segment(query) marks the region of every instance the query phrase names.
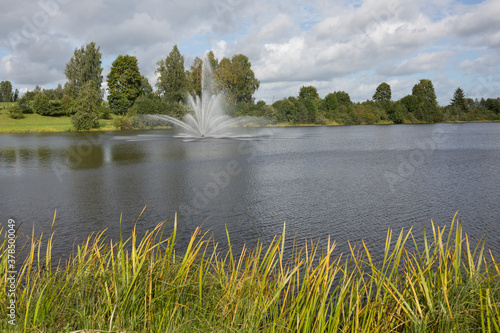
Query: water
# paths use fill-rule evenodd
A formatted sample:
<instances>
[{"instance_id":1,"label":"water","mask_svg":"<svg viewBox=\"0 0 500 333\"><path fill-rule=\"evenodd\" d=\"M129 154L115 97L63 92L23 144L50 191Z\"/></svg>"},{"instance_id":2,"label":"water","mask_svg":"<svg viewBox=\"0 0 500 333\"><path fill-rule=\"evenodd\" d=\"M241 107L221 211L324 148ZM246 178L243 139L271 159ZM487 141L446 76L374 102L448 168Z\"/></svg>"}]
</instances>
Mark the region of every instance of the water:
<instances>
[{"instance_id":1,"label":"water","mask_svg":"<svg viewBox=\"0 0 500 333\"><path fill-rule=\"evenodd\" d=\"M94 133L28 134L0 134L0 201L1 222L4 227L9 217L15 219L22 233L30 234L33 226L36 234L48 231L57 208L55 255L70 253L76 238L107 228L108 237L116 237L121 229L126 233L130 231L145 205L146 209L136 224L141 233L179 211L179 246L183 246L197 225L203 225L204 230L212 230L215 237L224 242L226 224L235 246L252 245L259 239L269 243L274 235L281 232L285 221L289 248L295 238L300 244L307 239L325 242L329 233L338 243L337 253L347 251L347 240L357 244L363 239L375 253L381 253L387 230L413 227L419 242L424 227L429 227L431 218L440 225L448 225L457 209L466 232L475 237L488 233L488 245L496 253L500 253L500 123L452 124L247 129L236 138L184 140L173 130Z\"/></svg>"}]
</instances>

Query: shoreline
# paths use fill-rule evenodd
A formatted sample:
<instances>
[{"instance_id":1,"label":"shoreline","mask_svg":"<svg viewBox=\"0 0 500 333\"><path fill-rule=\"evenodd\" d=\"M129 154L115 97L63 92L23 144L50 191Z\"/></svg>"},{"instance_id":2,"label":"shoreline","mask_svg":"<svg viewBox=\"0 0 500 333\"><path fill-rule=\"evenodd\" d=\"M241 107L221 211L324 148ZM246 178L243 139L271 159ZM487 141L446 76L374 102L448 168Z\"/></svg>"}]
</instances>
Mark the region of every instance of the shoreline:
<instances>
[{"instance_id":1,"label":"shoreline","mask_svg":"<svg viewBox=\"0 0 500 333\"><path fill-rule=\"evenodd\" d=\"M391 123L360 124L352 125L345 125L336 123L328 124L300 124L280 123L262 126L247 126L256 128L265 127L273 128L294 127L327 127L350 126L379 125L417 125L440 124L455 124L478 123L500 123L500 120L479 120L477 121L450 121L435 123L425 123L425 122L397 124ZM0 124L0 134L31 134L54 133L72 133L95 132L106 132L123 131L107 124L106 125L97 129L93 129L86 131L78 131L73 128L67 128L65 129L53 127L37 127L26 129L4 129ZM131 131L142 130L162 130L172 128L167 126L164 126L160 128L151 128L147 129L143 128L136 128L130 129Z\"/></svg>"}]
</instances>

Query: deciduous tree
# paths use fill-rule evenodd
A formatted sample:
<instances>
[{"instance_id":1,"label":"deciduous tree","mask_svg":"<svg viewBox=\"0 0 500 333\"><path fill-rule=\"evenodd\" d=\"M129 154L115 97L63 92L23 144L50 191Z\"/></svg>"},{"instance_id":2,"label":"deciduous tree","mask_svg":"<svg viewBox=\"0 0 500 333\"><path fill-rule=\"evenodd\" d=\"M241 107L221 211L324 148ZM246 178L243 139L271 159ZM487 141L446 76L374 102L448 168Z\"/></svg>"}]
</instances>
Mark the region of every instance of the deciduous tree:
<instances>
[{"instance_id":1,"label":"deciduous tree","mask_svg":"<svg viewBox=\"0 0 500 333\"><path fill-rule=\"evenodd\" d=\"M389 84L385 82L383 82L377 87L375 92L373 96L373 100L377 102L389 102L391 99L391 88Z\"/></svg>"},{"instance_id":2,"label":"deciduous tree","mask_svg":"<svg viewBox=\"0 0 500 333\"><path fill-rule=\"evenodd\" d=\"M142 78L139 71L138 62L136 56L123 55L119 55L112 64L110 72L107 77L107 82L109 95L108 96L109 105L112 111L117 114L124 114L132 105L141 93Z\"/></svg>"}]
</instances>

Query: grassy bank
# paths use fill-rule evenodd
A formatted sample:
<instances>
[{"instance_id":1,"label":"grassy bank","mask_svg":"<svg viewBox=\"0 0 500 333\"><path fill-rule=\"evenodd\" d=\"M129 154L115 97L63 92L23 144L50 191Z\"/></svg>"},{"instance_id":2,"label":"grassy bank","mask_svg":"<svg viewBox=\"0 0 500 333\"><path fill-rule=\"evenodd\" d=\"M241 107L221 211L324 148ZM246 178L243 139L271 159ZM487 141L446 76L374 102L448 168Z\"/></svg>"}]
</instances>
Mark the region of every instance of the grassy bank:
<instances>
[{"instance_id":1,"label":"grassy bank","mask_svg":"<svg viewBox=\"0 0 500 333\"><path fill-rule=\"evenodd\" d=\"M0 329L35 332L323 332L500 332L500 267L493 255L485 250L483 240L474 245L454 219L449 229L435 226L423 246L414 252L407 251L407 246L415 246L411 231L394 234L388 230L383 260L375 262L364 244L339 257L331 256L336 243L329 240L324 250L308 243L294 247L291 259L285 260L283 255L285 230L268 245L259 244L236 253L232 252L228 234L229 250L220 251L212 238L196 229L182 255L174 249L177 221L169 237L163 235L165 223L160 224L140 240L134 231L130 238L115 242L105 240L102 232L89 236L67 262L52 270L51 250L54 240L53 234L31 240L27 245L27 259L18 268L19 276L16 282L16 327L9 326L7 320L6 237L1 245Z\"/></svg>"},{"instance_id":2,"label":"grassy bank","mask_svg":"<svg viewBox=\"0 0 500 333\"><path fill-rule=\"evenodd\" d=\"M75 131L75 129L71 122L71 118L66 116L60 117L52 117L42 116L38 114L25 114L25 118L21 119L13 119L8 116L8 110L0 109L0 133L32 133L55 132ZM112 120L104 120L100 119L100 130L106 131L107 130L115 130Z\"/></svg>"}]
</instances>

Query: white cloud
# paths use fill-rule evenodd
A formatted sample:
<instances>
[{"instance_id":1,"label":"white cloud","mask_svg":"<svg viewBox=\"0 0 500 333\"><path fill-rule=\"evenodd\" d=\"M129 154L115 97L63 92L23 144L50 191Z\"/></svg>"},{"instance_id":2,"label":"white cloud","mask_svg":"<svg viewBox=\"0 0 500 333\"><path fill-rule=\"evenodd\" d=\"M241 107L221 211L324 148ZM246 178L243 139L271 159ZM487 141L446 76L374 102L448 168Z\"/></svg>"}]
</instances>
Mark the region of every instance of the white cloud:
<instances>
[{"instance_id":1,"label":"white cloud","mask_svg":"<svg viewBox=\"0 0 500 333\"><path fill-rule=\"evenodd\" d=\"M403 60L399 65L391 65L380 68L377 72L382 75L389 76L395 76L410 75L418 73L435 71L436 70L446 70L450 58L454 57L454 52L446 50L444 51L425 53L421 53L411 59Z\"/></svg>"},{"instance_id":2,"label":"white cloud","mask_svg":"<svg viewBox=\"0 0 500 333\"><path fill-rule=\"evenodd\" d=\"M10 49L0 60L0 80L9 79L18 89L35 84L53 86L64 80L64 67L74 49L94 40L100 46L107 72L112 61L118 54L130 54L138 57L141 73L153 80L157 61L166 57L174 44L183 44L187 50L185 66L189 67L194 56L200 56L211 47L218 58L239 53L248 55L261 86L255 97L270 101L297 94L302 85L315 84L322 95L337 90L348 91L353 100L369 100L379 82L390 82L395 99L411 92L411 87L421 78L443 80L441 84L434 82L438 96L443 102L448 100L449 91L455 83L471 82L487 75L500 64L500 1L487 0L477 4L467 5L451 0L427 1L399 0L330 1L325 0L299 1L278 0L271 2L261 0L169 1L145 0L141 2L126 0L92 0L81 2L62 0L27 0L2 5L4 9L0 15L0 43ZM41 3L53 5L44 9ZM496 93L491 88L486 94Z\"/></svg>"}]
</instances>

